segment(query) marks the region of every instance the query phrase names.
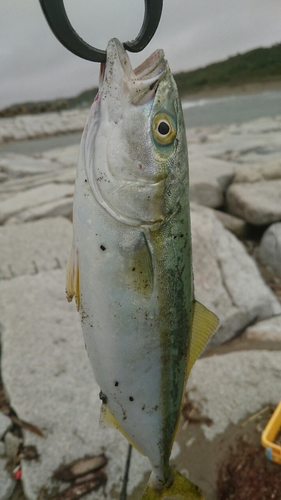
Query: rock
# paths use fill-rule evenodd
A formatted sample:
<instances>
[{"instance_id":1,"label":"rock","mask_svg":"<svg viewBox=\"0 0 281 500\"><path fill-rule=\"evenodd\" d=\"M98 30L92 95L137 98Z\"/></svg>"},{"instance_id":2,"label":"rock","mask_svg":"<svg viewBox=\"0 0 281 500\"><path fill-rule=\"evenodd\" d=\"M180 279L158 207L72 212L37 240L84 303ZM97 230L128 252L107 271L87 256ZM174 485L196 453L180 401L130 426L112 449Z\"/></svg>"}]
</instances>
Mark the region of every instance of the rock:
<instances>
[{"instance_id":1,"label":"rock","mask_svg":"<svg viewBox=\"0 0 281 500\"><path fill-rule=\"evenodd\" d=\"M244 220L224 212L218 210L214 210L214 214L219 221L223 224L224 228L228 230L238 237L241 238L246 236L247 232L247 225Z\"/></svg>"},{"instance_id":2,"label":"rock","mask_svg":"<svg viewBox=\"0 0 281 500\"><path fill-rule=\"evenodd\" d=\"M5 444L6 454L9 459L13 461L16 459L20 445L22 440L10 432L6 432L4 440Z\"/></svg>"},{"instance_id":3,"label":"rock","mask_svg":"<svg viewBox=\"0 0 281 500\"><path fill-rule=\"evenodd\" d=\"M224 355L216 355L198 360L195 364L188 381L189 399L193 400L200 408L203 415L211 419L213 423L210 427L205 424L201 425L207 440L212 440L216 435L225 431L229 424L236 424L242 419L258 411L266 405L279 403L280 399L281 357L281 352L256 351L252 350L229 353Z\"/></svg>"},{"instance_id":4,"label":"rock","mask_svg":"<svg viewBox=\"0 0 281 500\"><path fill-rule=\"evenodd\" d=\"M281 278L281 223L274 223L267 229L263 235L260 245L259 250L259 256L263 263L275 274Z\"/></svg>"},{"instance_id":5,"label":"rock","mask_svg":"<svg viewBox=\"0 0 281 500\"><path fill-rule=\"evenodd\" d=\"M25 115L17 116L14 118L6 118L0 120L0 143L15 140L29 139L34 137L55 135L59 133L82 131L85 125L89 113L89 109L74 109L72 110L58 112L46 113L34 115Z\"/></svg>"},{"instance_id":6,"label":"rock","mask_svg":"<svg viewBox=\"0 0 281 500\"><path fill-rule=\"evenodd\" d=\"M52 183L37 187L17 194L10 198L0 202L0 223L6 223L12 216L16 222L22 222L35 219L44 216L53 215L66 215L64 214L53 211L57 203L59 207L62 204L68 207L67 213L71 212L71 207L74 188L67 184L57 184Z\"/></svg>"},{"instance_id":7,"label":"rock","mask_svg":"<svg viewBox=\"0 0 281 500\"><path fill-rule=\"evenodd\" d=\"M95 381L85 349L78 315L74 304L69 304L65 298L65 272L57 270L30 276L22 276L0 282L0 314L2 326L2 378L12 407L20 418L43 429L44 438L23 429L24 445L35 445L40 456L40 460L22 460L22 482L27 500L37 500L42 485L46 484L48 494L59 484L51 478L54 471L60 466L84 457L104 453L108 459L106 470L108 481L104 490L91 493L91 500L104 500L113 497L113 491L120 491L127 453L127 442L117 430L110 428L104 429L99 426L99 415L100 411L99 388ZM130 475L129 492L133 491L150 469L146 458L134 451Z\"/></svg>"},{"instance_id":8,"label":"rock","mask_svg":"<svg viewBox=\"0 0 281 500\"><path fill-rule=\"evenodd\" d=\"M60 165L65 167L75 167L77 166L79 150L79 144L73 144L73 145L66 147L61 148L57 148L43 152L39 155L44 159L50 161L55 162Z\"/></svg>"},{"instance_id":9,"label":"rock","mask_svg":"<svg viewBox=\"0 0 281 500\"><path fill-rule=\"evenodd\" d=\"M0 498L4 500L6 499L10 499L14 488L14 482L10 475L6 469L6 465L7 461L8 460L0 458Z\"/></svg>"},{"instance_id":10,"label":"rock","mask_svg":"<svg viewBox=\"0 0 281 500\"><path fill-rule=\"evenodd\" d=\"M281 306L275 295L264 282L253 258L249 256L244 247L230 232L224 229L211 210L192 203L191 208L192 234L193 264L194 268L195 294L197 299L217 314L221 323L218 330L210 343L219 344L228 340L244 329L255 320L267 318L281 313Z\"/></svg>"},{"instance_id":11,"label":"rock","mask_svg":"<svg viewBox=\"0 0 281 500\"><path fill-rule=\"evenodd\" d=\"M281 315L278 315L266 320L261 321L247 328L245 333L248 339L258 340L273 341L277 341L281 342Z\"/></svg>"},{"instance_id":12,"label":"rock","mask_svg":"<svg viewBox=\"0 0 281 500\"><path fill-rule=\"evenodd\" d=\"M255 225L260 225L269 224L281 220L281 179L279 180L263 181L252 183L237 183L230 186L227 191L227 206L230 213L239 217Z\"/></svg>"},{"instance_id":13,"label":"rock","mask_svg":"<svg viewBox=\"0 0 281 500\"><path fill-rule=\"evenodd\" d=\"M1 412L0 413L0 440L2 439L4 435L10 427L12 424L10 418L5 415Z\"/></svg>"},{"instance_id":14,"label":"rock","mask_svg":"<svg viewBox=\"0 0 281 500\"><path fill-rule=\"evenodd\" d=\"M14 216L9 218L6 224L17 224L29 221L33 221L47 217L64 217L68 218L72 217L73 206L73 202L72 197L67 197L60 200L57 200L53 202L47 203L33 207L29 208Z\"/></svg>"},{"instance_id":15,"label":"rock","mask_svg":"<svg viewBox=\"0 0 281 500\"><path fill-rule=\"evenodd\" d=\"M72 224L67 219L60 217L46 219L19 225L4 226L0 227L0 246L1 250L0 271L0 278L9 279L19 275L34 274L40 272L60 268L65 270L72 240Z\"/></svg>"},{"instance_id":16,"label":"rock","mask_svg":"<svg viewBox=\"0 0 281 500\"><path fill-rule=\"evenodd\" d=\"M36 174L50 171L57 168L57 164L53 162L42 159L37 159L24 155L20 155L11 153L7 153L0 156L0 171L15 177L20 176L32 175Z\"/></svg>"},{"instance_id":17,"label":"rock","mask_svg":"<svg viewBox=\"0 0 281 500\"><path fill-rule=\"evenodd\" d=\"M206 157L190 157L190 200L199 204L214 208L222 206L224 202L224 195L227 188L231 181L235 167L224 161Z\"/></svg>"},{"instance_id":18,"label":"rock","mask_svg":"<svg viewBox=\"0 0 281 500\"><path fill-rule=\"evenodd\" d=\"M6 453L6 450L5 445L3 441L0 441L0 457L5 457ZM0 468L1 466L1 459L0 461ZM0 479L1 477L1 472L0 474Z\"/></svg>"},{"instance_id":19,"label":"rock","mask_svg":"<svg viewBox=\"0 0 281 500\"><path fill-rule=\"evenodd\" d=\"M250 183L257 182L264 180L268 180L281 179L281 160L266 164L260 164L245 168L245 166L236 169L234 176L232 181L233 183L246 182Z\"/></svg>"}]
</instances>

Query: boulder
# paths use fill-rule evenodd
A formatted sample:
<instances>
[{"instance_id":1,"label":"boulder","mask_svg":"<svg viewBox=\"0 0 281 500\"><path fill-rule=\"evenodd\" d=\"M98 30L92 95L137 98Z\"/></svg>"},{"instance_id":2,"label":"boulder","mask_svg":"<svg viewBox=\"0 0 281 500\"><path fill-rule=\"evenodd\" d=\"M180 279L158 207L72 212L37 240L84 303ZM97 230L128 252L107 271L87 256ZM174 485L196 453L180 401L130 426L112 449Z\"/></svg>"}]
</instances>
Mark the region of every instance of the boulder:
<instances>
[{"instance_id":1,"label":"boulder","mask_svg":"<svg viewBox=\"0 0 281 500\"><path fill-rule=\"evenodd\" d=\"M281 342L281 315L277 315L269 319L261 321L247 328L245 333L248 339L256 340L271 341L276 341Z\"/></svg>"},{"instance_id":2,"label":"boulder","mask_svg":"<svg viewBox=\"0 0 281 500\"><path fill-rule=\"evenodd\" d=\"M243 220L239 218L222 211L218 210L214 210L214 214L221 223L223 224L224 228L228 230L238 237L241 238L246 236L247 232L247 223Z\"/></svg>"},{"instance_id":3,"label":"boulder","mask_svg":"<svg viewBox=\"0 0 281 500\"><path fill-rule=\"evenodd\" d=\"M61 207L61 203L69 207L67 213L71 213L71 209L74 187L67 184L58 184L50 183L21 192L0 202L0 223L7 223L13 216L13 222L23 222L29 220L34 220L43 216L53 215L67 215L64 213L60 213L53 211L57 203ZM44 205L47 205L47 210L44 210Z\"/></svg>"},{"instance_id":4,"label":"boulder","mask_svg":"<svg viewBox=\"0 0 281 500\"><path fill-rule=\"evenodd\" d=\"M259 249L259 256L262 262L270 269L272 273L277 275L277 276L281 277L281 222L271 225L265 232L262 237Z\"/></svg>"},{"instance_id":5,"label":"boulder","mask_svg":"<svg viewBox=\"0 0 281 500\"><path fill-rule=\"evenodd\" d=\"M0 156L0 171L14 177L20 177L28 175L32 175L40 173L48 172L58 168L58 164L44 159L33 158L25 155L21 155L12 153L7 153Z\"/></svg>"},{"instance_id":6,"label":"boulder","mask_svg":"<svg viewBox=\"0 0 281 500\"><path fill-rule=\"evenodd\" d=\"M202 428L206 438L211 441L217 435L223 433L231 423L236 424L241 420L258 411L268 404L277 405L280 400L281 356L281 352L251 350L242 352L235 352L223 355L216 355L198 360L193 367L188 383L189 396L199 407L203 415L211 419L213 423L209 426L203 423Z\"/></svg>"},{"instance_id":7,"label":"boulder","mask_svg":"<svg viewBox=\"0 0 281 500\"><path fill-rule=\"evenodd\" d=\"M105 488L91 493L91 500L105 500L114 496L114 492L121 490L128 445L126 440L116 429L99 427L100 403L99 388L95 381L85 349L80 324L79 316L73 303L69 304L65 297L65 271L55 270L31 276L20 276L13 279L0 281L0 313L2 328L2 373L3 383L12 408L21 419L42 429L44 436L40 436L27 430L23 430L24 446L35 446L40 456L39 460L29 461L25 459L21 460L23 489L27 500L37 500L42 486L46 484L46 495L52 497L55 490L65 489L66 485L52 478L53 471L61 466L83 457L105 453L108 459L106 470L108 480ZM134 451L130 472L129 495L143 479L150 467L146 458Z\"/></svg>"},{"instance_id":8,"label":"boulder","mask_svg":"<svg viewBox=\"0 0 281 500\"><path fill-rule=\"evenodd\" d=\"M262 225L269 224L281 220L281 179L276 180L255 182L256 183L237 183L233 184L228 188L226 198L228 211L232 214L238 216L250 223L256 225Z\"/></svg>"},{"instance_id":9,"label":"boulder","mask_svg":"<svg viewBox=\"0 0 281 500\"><path fill-rule=\"evenodd\" d=\"M213 158L209 158L205 156L198 157L194 157L191 155L189 168L190 172L190 200L199 204L209 207L214 208L222 206L224 203L224 195L226 190L232 179L234 168L230 163Z\"/></svg>"},{"instance_id":10,"label":"boulder","mask_svg":"<svg viewBox=\"0 0 281 500\"><path fill-rule=\"evenodd\" d=\"M248 167L243 166L235 169L235 173L232 180L233 183L245 182L248 183L258 182L264 180L270 180L281 179L281 160L276 161L264 164L259 164Z\"/></svg>"},{"instance_id":11,"label":"boulder","mask_svg":"<svg viewBox=\"0 0 281 500\"><path fill-rule=\"evenodd\" d=\"M67 219L60 217L53 217L24 224L4 226L0 227L0 246L1 250L0 271L0 279L9 279L20 275L31 274L54 269L65 269L72 241L72 224Z\"/></svg>"},{"instance_id":12,"label":"boulder","mask_svg":"<svg viewBox=\"0 0 281 500\"><path fill-rule=\"evenodd\" d=\"M248 254L240 241L231 233L225 229L210 209L192 204L191 209L193 259L195 290L195 294L197 299L218 315L221 323L219 328L211 340L211 344L219 344L228 340L244 329L255 320L268 318L281 312L281 306L277 298L264 282L253 258Z\"/></svg>"}]
</instances>

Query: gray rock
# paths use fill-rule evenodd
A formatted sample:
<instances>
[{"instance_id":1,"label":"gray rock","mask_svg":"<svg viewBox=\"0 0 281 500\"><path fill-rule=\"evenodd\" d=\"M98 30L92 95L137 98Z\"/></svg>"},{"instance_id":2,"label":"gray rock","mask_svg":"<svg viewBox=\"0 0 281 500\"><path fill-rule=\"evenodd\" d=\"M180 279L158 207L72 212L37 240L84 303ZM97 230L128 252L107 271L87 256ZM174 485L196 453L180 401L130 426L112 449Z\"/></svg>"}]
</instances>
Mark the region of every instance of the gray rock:
<instances>
[{"instance_id":1,"label":"gray rock","mask_svg":"<svg viewBox=\"0 0 281 500\"><path fill-rule=\"evenodd\" d=\"M214 210L214 214L219 221L223 224L224 228L228 230L238 237L245 237L247 233L247 225L245 221L239 218L224 212L218 210Z\"/></svg>"},{"instance_id":2,"label":"gray rock","mask_svg":"<svg viewBox=\"0 0 281 500\"><path fill-rule=\"evenodd\" d=\"M50 161L55 162L60 165L66 167L75 167L77 166L79 150L79 144L73 144L73 145L61 148L57 148L43 152L39 155L44 159Z\"/></svg>"},{"instance_id":3,"label":"gray rock","mask_svg":"<svg viewBox=\"0 0 281 500\"><path fill-rule=\"evenodd\" d=\"M5 457L6 453L6 450L5 445L3 441L0 441L0 457ZM1 460L0 462L0 468L1 466Z\"/></svg>"},{"instance_id":4,"label":"gray rock","mask_svg":"<svg viewBox=\"0 0 281 500\"><path fill-rule=\"evenodd\" d=\"M281 306L275 295L264 282L254 260L249 256L244 247L230 232L225 229L217 219L212 211L204 207L192 204L191 209L193 260L196 298L216 313L220 319L221 323L211 342L217 344L228 340L244 329L255 320L267 318L281 313Z\"/></svg>"},{"instance_id":5,"label":"gray rock","mask_svg":"<svg viewBox=\"0 0 281 500\"><path fill-rule=\"evenodd\" d=\"M20 155L12 153L7 153L0 156L0 171L1 171L15 177L20 176L32 175L49 171L57 168L57 164L53 162L49 161L45 159L37 159L24 155Z\"/></svg>"},{"instance_id":6,"label":"gray rock","mask_svg":"<svg viewBox=\"0 0 281 500\"><path fill-rule=\"evenodd\" d=\"M83 130L89 112L88 109L80 110L76 109L59 112L46 113L35 115L20 115L13 118L0 119L0 143L15 140L19 140L43 136L55 135L59 133L73 132L76 131Z\"/></svg>"},{"instance_id":7,"label":"gray rock","mask_svg":"<svg viewBox=\"0 0 281 500\"><path fill-rule=\"evenodd\" d=\"M10 418L5 415L1 412L0 413L0 441L4 435L10 427L11 426L11 422Z\"/></svg>"},{"instance_id":8,"label":"gray rock","mask_svg":"<svg viewBox=\"0 0 281 500\"><path fill-rule=\"evenodd\" d=\"M259 256L263 263L274 273L281 278L281 223L274 223L266 230L262 238L259 249Z\"/></svg>"},{"instance_id":9,"label":"gray rock","mask_svg":"<svg viewBox=\"0 0 281 500\"><path fill-rule=\"evenodd\" d=\"M207 439L211 440L226 429L230 423L237 423L248 415L256 412L266 405L279 403L280 399L281 359L281 352L255 351L244 351L209 357L198 360L195 364L188 381L189 397L198 404L203 414L210 418L213 422L210 427L204 424L202 428Z\"/></svg>"},{"instance_id":10,"label":"gray rock","mask_svg":"<svg viewBox=\"0 0 281 500\"><path fill-rule=\"evenodd\" d=\"M107 467L108 481L104 492L100 490L91 494L91 500L104 500L113 497L113 491L120 491L127 450L127 442L117 430L109 428L104 429L99 426L99 415L100 409L99 388L95 382L85 350L78 316L74 304L67 303L65 296L65 273L60 270L56 270L31 276L23 276L0 282L0 316L3 327L2 332L3 353L2 358L2 372L3 380L11 405L20 418L43 429L44 434L43 438L24 429L24 445L35 445L41 458L37 461L22 460L22 479L26 500L37 500L41 486L45 483L48 492L59 483L52 480L52 473L58 466L88 455L99 454L104 451L109 460ZM150 469L146 458L134 451L128 492L132 492Z\"/></svg>"},{"instance_id":11,"label":"gray rock","mask_svg":"<svg viewBox=\"0 0 281 500\"><path fill-rule=\"evenodd\" d=\"M247 328L245 333L248 339L258 340L271 341L277 341L281 342L281 315L278 315L266 320L261 321Z\"/></svg>"},{"instance_id":12,"label":"gray rock","mask_svg":"<svg viewBox=\"0 0 281 500\"><path fill-rule=\"evenodd\" d=\"M232 181L233 183L246 182L251 183L260 181L264 180L268 180L281 179L281 162L279 159L278 161L272 162L268 164L260 164L251 166L247 168L243 165L243 166L235 170L235 174Z\"/></svg>"},{"instance_id":13,"label":"gray rock","mask_svg":"<svg viewBox=\"0 0 281 500\"><path fill-rule=\"evenodd\" d=\"M30 221L34 221L38 219L49 217L65 217L69 218L72 216L73 208L73 201L72 196L66 197L58 200L33 207L31 207L21 212L16 214L8 219L5 224L17 224Z\"/></svg>"},{"instance_id":14,"label":"gray rock","mask_svg":"<svg viewBox=\"0 0 281 500\"><path fill-rule=\"evenodd\" d=\"M70 249L72 238L72 224L67 219L60 217L54 217L24 224L5 226L0 227L0 246L1 250L0 271L0 278L8 279L19 275L30 274L35 274L39 272L60 268L65 269Z\"/></svg>"},{"instance_id":15,"label":"gray rock","mask_svg":"<svg viewBox=\"0 0 281 500\"><path fill-rule=\"evenodd\" d=\"M71 204L73 195L74 188L67 184L56 184L53 183L27 190L21 193L19 193L1 202L0 203L0 223L7 222L11 217L15 217L18 222L29 220L33 220L40 217L40 207L51 204L53 205L62 201L67 205ZM47 210L42 209L44 214L48 216ZM36 216L36 211L38 208L38 216ZM60 215L57 212L56 215Z\"/></svg>"},{"instance_id":16,"label":"gray rock","mask_svg":"<svg viewBox=\"0 0 281 500\"><path fill-rule=\"evenodd\" d=\"M7 432L4 437L5 447L7 457L13 461L14 461L17 456L20 444L21 444L22 440L10 432Z\"/></svg>"},{"instance_id":17,"label":"gray rock","mask_svg":"<svg viewBox=\"0 0 281 500\"><path fill-rule=\"evenodd\" d=\"M189 164L190 174L190 200L199 204L213 208L222 206L224 202L224 195L226 190L232 179L234 168L230 163L221 160L205 157L194 157L191 155Z\"/></svg>"},{"instance_id":18,"label":"gray rock","mask_svg":"<svg viewBox=\"0 0 281 500\"><path fill-rule=\"evenodd\" d=\"M6 463L7 463L6 459L4 459L0 458L0 498L3 499L8 499L11 497L13 489L14 483L14 482L10 475L6 469Z\"/></svg>"},{"instance_id":19,"label":"gray rock","mask_svg":"<svg viewBox=\"0 0 281 500\"><path fill-rule=\"evenodd\" d=\"M227 191L227 206L230 213L239 217L255 225L260 225L269 224L281 220L281 179L279 180L263 181L252 183L237 183L230 186Z\"/></svg>"}]
</instances>

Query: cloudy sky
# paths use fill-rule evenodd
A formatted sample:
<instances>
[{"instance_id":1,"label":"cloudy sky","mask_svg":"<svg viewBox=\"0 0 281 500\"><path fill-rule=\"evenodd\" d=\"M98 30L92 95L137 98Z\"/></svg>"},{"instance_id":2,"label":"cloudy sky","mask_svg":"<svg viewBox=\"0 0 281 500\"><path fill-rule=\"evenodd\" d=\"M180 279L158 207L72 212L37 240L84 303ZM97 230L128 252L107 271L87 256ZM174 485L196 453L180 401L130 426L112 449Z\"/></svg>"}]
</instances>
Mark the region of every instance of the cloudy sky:
<instances>
[{"instance_id":1,"label":"cloudy sky","mask_svg":"<svg viewBox=\"0 0 281 500\"><path fill-rule=\"evenodd\" d=\"M193 69L260 46L267 46L281 42L280 22L281 18L281 0L164 0L164 6L159 28L149 46L140 54L130 56L135 67L154 50L159 47L163 48L173 72ZM50 30L45 20L38 0L0 0L0 109L8 105L29 100L37 100L74 95L98 84L99 64L82 60L62 47ZM64 0L70 21L80 36L89 43L102 49L106 48L107 40L115 36L123 41L135 38L142 23L144 8L144 0Z\"/></svg>"}]
</instances>

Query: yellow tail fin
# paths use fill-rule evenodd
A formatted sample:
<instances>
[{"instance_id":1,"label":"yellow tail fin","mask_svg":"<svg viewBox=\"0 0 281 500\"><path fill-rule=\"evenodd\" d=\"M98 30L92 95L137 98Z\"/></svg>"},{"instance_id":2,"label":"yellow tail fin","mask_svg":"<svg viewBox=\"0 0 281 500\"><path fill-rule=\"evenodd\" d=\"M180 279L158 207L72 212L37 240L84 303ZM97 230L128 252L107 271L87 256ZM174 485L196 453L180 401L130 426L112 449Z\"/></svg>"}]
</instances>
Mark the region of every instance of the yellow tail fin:
<instances>
[{"instance_id":1,"label":"yellow tail fin","mask_svg":"<svg viewBox=\"0 0 281 500\"><path fill-rule=\"evenodd\" d=\"M143 495L141 500L205 500L202 491L194 484L189 481L185 477L175 470L171 468L171 472L173 479L172 485L160 491L155 490L150 486L148 485Z\"/></svg>"}]
</instances>

